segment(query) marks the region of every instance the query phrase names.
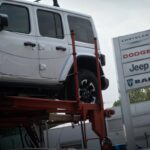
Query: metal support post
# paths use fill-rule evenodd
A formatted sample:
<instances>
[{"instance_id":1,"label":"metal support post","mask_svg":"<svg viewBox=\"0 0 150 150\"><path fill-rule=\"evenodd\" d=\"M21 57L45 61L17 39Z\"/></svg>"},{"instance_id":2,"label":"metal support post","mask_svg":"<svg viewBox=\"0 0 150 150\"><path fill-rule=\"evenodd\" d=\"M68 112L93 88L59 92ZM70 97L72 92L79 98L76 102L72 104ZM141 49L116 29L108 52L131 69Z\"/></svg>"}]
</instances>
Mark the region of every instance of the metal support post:
<instances>
[{"instance_id":1,"label":"metal support post","mask_svg":"<svg viewBox=\"0 0 150 150\"><path fill-rule=\"evenodd\" d=\"M122 56L120 49L119 39L115 38L117 39L114 39L114 47L116 52L115 55L117 62L116 60L117 69L119 72L118 77L119 83L118 81L119 85L119 91L121 95L121 106L123 122L124 128L127 147L127 150L135 150L136 148L135 138L133 124L132 116L130 106L130 102L128 93L125 86L125 82L123 66L122 61L121 54Z\"/></svg>"},{"instance_id":2,"label":"metal support post","mask_svg":"<svg viewBox=\"0 0 150 150\"><path fill-rule=\"evenodd\" d=\"M104 124L104 129L103 129L105 133L105 136L107 136L106 128L105 117L104 112L103 99L102 94L101 90L102 92L101 86L101 82L100 69L99 60L99 56L97 44L97 38L94 38L95 53L96 59L96 63L97 73L98 87L98 96L100 108L101 114L102 112L101 119Z\"/></svg>"},{"instance_id":3,"label":"metal support post","mask_svg":"<svg viewBox=\"0 0 150 150\"><path fill-rule=\"evenodd\" d=\"M99 112L96 112L100 114L98 115L102 128L101 126L102 131L101 129L101 134L99 135L100 139L100 143L101 147L102 150L109 150L111 149L111 145L110 142L107 141L111 141L107 138L106 139L107 135L106 125L105 118L105 113L103 103L102 91L101 86L101 82L100 69L99 60L99 56L97 44L97 38L94 38L95 53L96 59L96 66L97 72L98 88L98 93L99 105L100 109ZM97 123L98 124L99 124L97 120L95 120L95 122L96 124L94 128L96 128ZM97 115L96 113L95 115Z\"/></svg>"},{"instance_id":4,"label":"metal support post","mask_svg":"<svg viewBox=\"0 0 150 150\"><path fill-rule=\"evenodd\" d=\"M81 120L81 127L82 139L84 148L87 149L87 144L86 131L85 121L82 122Z\"/></svg>"},{"instance_id":5,"label":"metal support post","mask_svg":"<svg viewBox=\"0 0 150 150\"><path fill-rule=\"evenodd\" d=\"M96 59L96 65L97 73L98 87L98 97L101 111L102 109L103 111L103 100L101 90L101 82L100 77L101 79L100 74L100 69L99 60L99 56L97 44L97 38L94 38L95 53Z\"/></svg>"},{"instance_id":6,"label":"metal support post","mask_svg":"<svg viewBox=\"0 0 150 150\"><path fill-rule=\"evenodd\" d=\"M48 149L49 147L49 138L48 129L48 125L47 121L45 121L46 133L46 145Z\"/></svg>"},{"instance_id":7,"label":"metal support post","mask_svg":"<svg viewBox=\"0 0 150 150\"><path fill-rule=\"evenodd\" d=\"M73 62L74 69L74 73L75 87L76 101L77 99L78 105L80 103L79 92L79 87L78 76L77 61L76 55L75 40L75 35L74 31L71 31L71 36L72 44L73 54L73 58L74 64Z\"/></svg>"}]
</instances>

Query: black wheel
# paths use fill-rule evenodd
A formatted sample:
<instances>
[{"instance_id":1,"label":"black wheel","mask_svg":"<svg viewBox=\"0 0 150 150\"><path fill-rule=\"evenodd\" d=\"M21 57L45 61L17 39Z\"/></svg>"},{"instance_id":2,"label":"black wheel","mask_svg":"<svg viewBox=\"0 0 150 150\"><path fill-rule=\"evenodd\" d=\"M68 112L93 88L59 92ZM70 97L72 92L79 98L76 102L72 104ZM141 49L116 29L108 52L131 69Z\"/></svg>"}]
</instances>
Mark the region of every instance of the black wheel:
<instances>
[{"instance_id":1,"label":"black wheel","mask_svg":"<svg viewBox=\"0 0 150 150\"><path fill-rule=\"evenodd\" d=\"M97 79L93 72L92 72L88 70L80 70L78 74L79 85L79 89L80 101L86 103L92 103L90 104L98 103L98 95L97 91L98 91ZM75 91L74 80L73 80L69 83L71 83L68 90L68 94L69 98L74 99L75 99Z\"/></svg>"}]
</instances>

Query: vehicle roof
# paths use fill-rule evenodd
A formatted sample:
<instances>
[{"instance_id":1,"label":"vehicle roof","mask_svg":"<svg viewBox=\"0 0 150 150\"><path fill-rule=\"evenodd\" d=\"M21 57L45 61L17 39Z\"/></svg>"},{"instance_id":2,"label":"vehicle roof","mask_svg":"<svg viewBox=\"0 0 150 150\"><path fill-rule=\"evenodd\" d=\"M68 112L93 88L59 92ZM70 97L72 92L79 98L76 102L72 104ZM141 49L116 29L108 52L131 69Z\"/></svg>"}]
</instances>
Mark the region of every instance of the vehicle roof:
<instances>
[{"instance_id":1,"label":"vehicle roof","mask_svg":"<svg viewBox=\"0 0 150 150\"><path fill-rule=\"evenodd\" d=\"M89 18L91 18L91 16L86 14L81 13L70 10L64 9L59 7L53 6L48 5L37 2L32 2L25 0L0 0L0 1L5 2L14 2L21 3L22 5L22 3L35 6L46 8L50 8L51 9L65 12L77 15Z\"/></svg>"}]
</instances>

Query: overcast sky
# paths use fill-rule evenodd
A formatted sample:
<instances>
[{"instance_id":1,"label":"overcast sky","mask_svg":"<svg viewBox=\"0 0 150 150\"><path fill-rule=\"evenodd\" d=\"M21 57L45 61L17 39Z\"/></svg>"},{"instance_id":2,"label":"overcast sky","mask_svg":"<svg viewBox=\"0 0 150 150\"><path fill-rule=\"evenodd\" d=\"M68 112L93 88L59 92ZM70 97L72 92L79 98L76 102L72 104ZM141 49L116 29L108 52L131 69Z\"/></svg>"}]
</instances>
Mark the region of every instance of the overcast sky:
<instances>
[{"instance_id":1,"label":"overcast sky","mask_svg":"<svg viewBox=\"0 0 150 150\"><path fill-rule=\"evenodd\" d=\"M150 0L58 0L60 7L67 9L72 10L83 13L88 14L92 16L97 30L102 53L106 55L106 65L104 69L106 77L110 79L110 84L109 88L105 91L104 90L103 95L105 107L111 107L113 102L119 98L117 79L116 75L117 76L115 64L114 51L113 47L112 38L115 37L133 33L150 29ZM42 0L42 2L52 6L52 0Z\"/></svg>"}]
</instances>

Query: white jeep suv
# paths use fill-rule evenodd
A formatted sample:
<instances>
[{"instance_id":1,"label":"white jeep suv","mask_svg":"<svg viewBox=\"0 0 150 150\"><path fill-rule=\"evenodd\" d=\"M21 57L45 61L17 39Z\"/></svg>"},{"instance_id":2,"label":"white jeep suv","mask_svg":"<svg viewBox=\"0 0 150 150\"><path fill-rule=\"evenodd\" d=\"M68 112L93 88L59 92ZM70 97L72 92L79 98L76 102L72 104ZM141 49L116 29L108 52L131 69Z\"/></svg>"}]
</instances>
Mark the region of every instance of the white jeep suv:
<instances>
[{"instance_id":1,"label":"white jeep suv","mask_svg":"<svg viewBox=\"0 0 150 150\"><path fill-rule=\"evenodd\" d=\"M93 22L90 16L66 10L56 7L52 7L35 3L13 0L0 0L0 93L5 94L14 95L23 94L31 96L40 96L45 97L74 99L74 89L73 66L72 45L70 32L72 29L75 33L75 42L77 54L78 74L79 78L80 94L81 101L91 103L97 102L97 89L96 66L93 38L97 36ZM100 55L101 59L100 61L102 90L108 88L108 81L104 76L102 68L104 55Z\"/></svg>"}]
</instances>

